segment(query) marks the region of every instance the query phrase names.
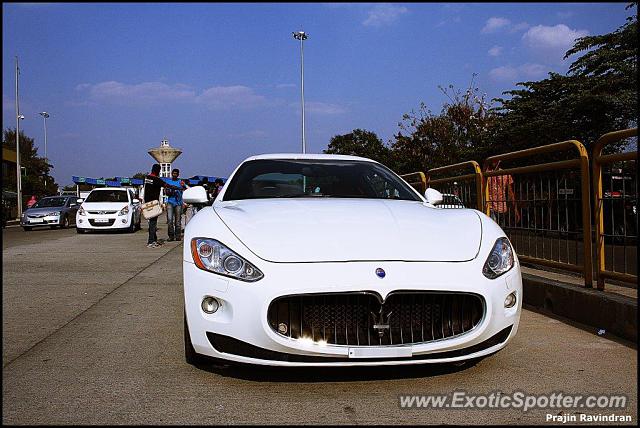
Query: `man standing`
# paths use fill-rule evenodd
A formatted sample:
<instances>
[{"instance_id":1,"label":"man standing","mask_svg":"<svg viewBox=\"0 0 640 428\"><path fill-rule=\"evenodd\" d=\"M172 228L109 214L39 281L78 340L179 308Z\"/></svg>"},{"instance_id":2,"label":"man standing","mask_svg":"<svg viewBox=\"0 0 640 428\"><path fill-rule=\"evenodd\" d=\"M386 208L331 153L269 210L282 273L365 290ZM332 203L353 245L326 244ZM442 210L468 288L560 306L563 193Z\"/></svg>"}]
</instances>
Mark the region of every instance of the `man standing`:
<instances>
[{"instance_id":1,"label":"man standing","mask_svg":"<svg viewBox=\"0 0 640 428\"><path fill-rule=\"evenodd\" d=\"M504 217L508 215L509 209L508 204L512 205L516 224L520 221L520 217L513 188L514 181L512 175L501 175L497 176L488 177L490 217L497 223L504 227L505 225ZM500 160L493 160L489 166L488 171L495 171L499 170Z\"/></svg>"},{"instance_id":2,"label":"man standing","mask_svg":"<svg viewBox=\"0 0 640 428\"><path fill-rule=\"evenodd\" d=\"M152 165L151 173L145 177L143 193L144 198L143 202L148 202L160 199L160 192L161 188L168 188L173 187L164 182L159 176L161 169L160 165L156 163ZM158 217L155 217L148 220L149 224L149 234L147 248L155 248L163 245L157 241L157 232L156 234Z\"/></svg>"},{"instance_id":3,"label":"man standing","mask_svg":"<svg viewBox=\"0 0 640 428\"><path fill-rule=\"evenodd\" d=\"M183 203L182 196L182 190L186 188L185 183L181 180L179 180L179 169L172 169L171 179L167 180L168 184L175 187L180 190L169 189L165 192L168 197L167 204L168 241L177 241L181 239L181 227Z\"/></svg>"}]
</instances>

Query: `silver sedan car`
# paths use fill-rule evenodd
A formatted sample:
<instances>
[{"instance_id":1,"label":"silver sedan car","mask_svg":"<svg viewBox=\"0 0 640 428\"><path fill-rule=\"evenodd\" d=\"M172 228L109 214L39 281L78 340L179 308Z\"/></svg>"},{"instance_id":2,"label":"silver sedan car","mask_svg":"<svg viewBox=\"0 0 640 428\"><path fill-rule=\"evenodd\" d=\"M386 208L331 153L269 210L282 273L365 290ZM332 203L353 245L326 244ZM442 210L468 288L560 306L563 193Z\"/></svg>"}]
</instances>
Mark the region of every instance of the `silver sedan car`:
<instances>
[{"instance_id":1,"label":"silver sedan car","mask_svg":"<svg viewBox=\"0 0 640 428\"><path fill-rule=\"evenodd\" d=\"M75 224L76 213L80 205L76 196L62 195L64 196L51 196L42 198L31 207L24 211L21 220L21 225L25 231L30 231L33 227L40 226L48 226L53 229L58 227L65 228L71 224Z\"/></svg>"}]
</instances>

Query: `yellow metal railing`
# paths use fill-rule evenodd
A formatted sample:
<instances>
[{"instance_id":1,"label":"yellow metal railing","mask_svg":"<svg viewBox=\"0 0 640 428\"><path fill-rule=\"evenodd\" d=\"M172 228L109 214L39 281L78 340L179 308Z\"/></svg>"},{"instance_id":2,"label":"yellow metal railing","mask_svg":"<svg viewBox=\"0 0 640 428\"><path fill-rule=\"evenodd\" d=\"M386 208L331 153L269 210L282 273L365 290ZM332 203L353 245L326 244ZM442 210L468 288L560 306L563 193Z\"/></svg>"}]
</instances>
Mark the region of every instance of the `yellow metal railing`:
<instances>
[{"instance_id":1,"label":"yellow metal railing","mask_svg":"<svg viewBox=\"0 0 640 428\"><path fill-rule=\"evenodd\" d=\"M596 234L596 267L597 289L604 290L604 279L612 279L624 282L633 283L637 283L637 272L635 275L615 271L615 263L612 263L612 270L607 270L605 263L605 240L604 217L604 204L602 166L608 164L612 164L616 162L633 161L637 162L638 156L637 150L632 152L602 155L603 148L608 144L622 140L630 137L637 136L637 128L634 128L608 133L602 136L598 139L594 147L593 156L593 179L595 210L594 215ZM627 195L622 195L623 205ZM637 198L637 194L631 195L633 199ZM636 176L637 183L637 170L634 169ZM626 241L622 243L626 247ZM626 229L624 233L626 239ZM622 179L625 179L624 174ZM624 210L622 215L625 215ZM637 189L633 191L636 193Z\"/></svg>"},{"instance_id":2,"label":"yellow metal railing","mask_svg":"<svg viewBox=\"0 0 640 428\"><path fill-rule=\"evenodd\" d=\"M581 208L583 231L582 235L583 245L583 264L579 265L576 258L576 263L564 262L546 259L543 252L543 257L519 255L519 258L523 261L550 267L580 272L584 275L585 287L592 287L593 271L591 233L589 173L589 161L586 149L579 141L572 140L494 156L486 158L483 169L484 187L482 193L484 197L484 210L489 216L492 202L489 192L490 177L504 177L519 174L528 174L538 172L554 172L560 170L580 169L581 196ZM567 150L576 150L579 158L562 161L537 164L489 171L487 167L496 161L507 161ZM545 239L544 235L535 239ZM506 203L506 201L499 201L499 203Z\"/></svg>"},{"instance_id":3,"label":"yellow metal railing","mask_svg":"<svg viewBox=\"0 0 640 428\"><path fill-rule=\"evenodd\" d=\"M402 178L409 184L422 194L424 194L426 190L426 183L427 183L425 174L422 172L414 172L406 174L399 176Z\"/></svg>"},{"instance_id":4,"label":"yellow metal railing","mask_svg":"<svg viewBox=\"0 0 640 428\"><path fill-rule=\"evenodd\" d=\"M482 210L483 204L483 195L482 188L483 178L482 171L479 164L475 161L468 161L431 169L427 172L428 180L427 185L430 187L437 185L449 184L473 180L476 193L475 202L477 210ZM439 175L445 173L464 169L465 168L471 168L473 172L468 174L459 175L437 179L431 179L435 175ZM465 204L472 208L470 200L464 200Z\"/></svg>"}]
</instances>

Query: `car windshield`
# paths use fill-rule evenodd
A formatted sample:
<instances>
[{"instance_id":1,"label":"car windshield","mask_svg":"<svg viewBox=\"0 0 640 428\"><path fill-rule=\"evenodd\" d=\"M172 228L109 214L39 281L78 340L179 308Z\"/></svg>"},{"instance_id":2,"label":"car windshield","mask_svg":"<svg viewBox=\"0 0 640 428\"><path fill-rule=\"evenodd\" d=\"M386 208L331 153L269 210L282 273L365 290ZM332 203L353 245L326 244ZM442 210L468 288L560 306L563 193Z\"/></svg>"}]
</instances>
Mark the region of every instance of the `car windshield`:
<instances>
[{"instance_id":1,"label":"car windshield","mask_svg":"<svg viewBox=\"0 0 640 428\"><path fill-rule=\"evenodd\" d=\"M389 169L377 163L353 160L295 160L263 159L244 162L230 181L223 200L259 199L268 198L319 198L323 197L342 198L394 199L400 200L422 201L411 188Z\"/></svg>"},{"instance_id":2,"label":"car windshield","mask_svg":"<svg viewBox=\"0 0 640 428\"><path fill-rule=\"evenodd\" d=\"M88 196L84 202L128 202L127 194L125 190L93 190Z\"/></svg>"},{"instance_id":3,"label":"car windshield","mask_svg":"<svg viewBox=\"0 0 640 428\"><path fill-rule=\"evenodd\" d=\"M31 207L34 208L42 208L55 207L59 207L64 205L66 201L66 198L62 197L54 197L52 198L45 198L41 199Z\"/></svg>"}]
</instances>

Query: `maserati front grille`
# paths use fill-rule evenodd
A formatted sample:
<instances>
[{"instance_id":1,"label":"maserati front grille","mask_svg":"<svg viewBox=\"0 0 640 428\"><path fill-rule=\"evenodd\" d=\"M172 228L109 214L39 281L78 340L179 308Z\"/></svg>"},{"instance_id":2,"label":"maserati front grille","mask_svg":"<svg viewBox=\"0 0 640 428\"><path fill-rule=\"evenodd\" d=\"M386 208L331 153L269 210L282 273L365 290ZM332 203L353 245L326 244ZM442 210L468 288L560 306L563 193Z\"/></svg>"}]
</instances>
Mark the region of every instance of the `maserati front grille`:
<instances>
[{"instance_id":1,"label":"maserati front grille","mask_svg":"<svg viewBox=\"0 0 640 428\"><path fill-rule=\"evenodd\" d=\"M469 293L420 291L399 291L391 293L383 303L376 292L312 294L285 296L276 299L270 303L267 317L271 328L281 336L296 339L309 339L335 345L366 346L417 344L452 338L472 330L479 325L483 318L485 307L484 300L481 296Z\"/></svg>"}]
</instances>

